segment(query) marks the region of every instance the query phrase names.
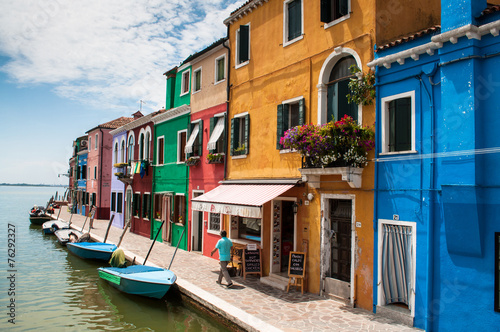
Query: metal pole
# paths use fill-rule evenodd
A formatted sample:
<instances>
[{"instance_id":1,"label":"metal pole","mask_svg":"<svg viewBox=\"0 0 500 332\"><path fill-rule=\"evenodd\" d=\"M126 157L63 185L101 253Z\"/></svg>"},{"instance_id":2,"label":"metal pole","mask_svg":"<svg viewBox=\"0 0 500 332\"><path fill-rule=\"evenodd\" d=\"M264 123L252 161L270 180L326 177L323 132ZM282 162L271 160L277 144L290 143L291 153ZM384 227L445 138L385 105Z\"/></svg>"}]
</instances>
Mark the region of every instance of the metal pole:
<instances>
[{"instance_id":1,"label":"metal pole","mask_svg":"<svg viewBox=\"0 0 500 332\"><path fill-rule=\"evenodd\" d=\"M157 232L152 244L150 248L144 261L143 265L145 265L145 264L152 249L162 228L163 224L164 226L165 220L163 220L161 225Z\"/></svg>"},{"instance_id":2,"label":"metal pole","mask_svg":"<svg viewBox=\"0 0 500 332\"><path fill-rule=\"evenodd\" d=\"M175 250L171 261L169 265L168 269L169 271L172 264L178 248L180 244L182 238L185 232L186 228L184 227L183 231L180 238L179 239L178 243Z\"/></svg>"},{"instance_id":3,"label":"metal pole","mask_svg":"<svg viewBox=\"0 0 500 332\"><path fill-rule=\"evenodd\" d=\"M103 242L104 243L105 243L108 236L109 231L115 215L113 214L108 225L105 235Z\"/></svg>"}]
</instances>

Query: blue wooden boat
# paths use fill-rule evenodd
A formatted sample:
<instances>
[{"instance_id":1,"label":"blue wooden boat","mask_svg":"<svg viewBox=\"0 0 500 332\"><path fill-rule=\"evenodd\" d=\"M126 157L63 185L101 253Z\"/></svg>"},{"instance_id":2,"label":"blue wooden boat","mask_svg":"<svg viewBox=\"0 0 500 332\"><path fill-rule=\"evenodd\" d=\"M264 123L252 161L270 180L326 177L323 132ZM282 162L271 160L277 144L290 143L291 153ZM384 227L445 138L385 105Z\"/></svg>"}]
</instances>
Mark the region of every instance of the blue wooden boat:
<instances>
[{"instance_id":1,"label":"blue wooden boat","mask_svg":"<svg viewBox=\"0 0 500 332\"><path fill-rule=\"evenodd\" d=\"M67 242L66 245L69 251L79 257L85 259L89 259L104 260L108 261L111 257L112 253L117 249L116 245L108 243L96 242Z\"/></svg>"},{"instance_id":2,"label":"blue wooden boat","mask_svg":"<svg viewBox=\"0 0 500 332\"><path fill-rule=\"evenodd\" d=\"M166 269L143 265L133 265L125 268L109 267L104 267L98 268L99 277L109 282L114 287L125 293L132 294L161 299L175 282L177 278L175 274L171 271Z\"/></svg>"},{"instance_id":3,"label":"blue wooden boat","mask_svg":"<svg viewBox=\"0 0 500 332\"><path fill-rule=\"evenodd\" d=\"M55 231L62 229L68 229L70 228L69 223L59 220L51 220L44 222L42 225L42 232L45 234L54 234Z\"/></svg>"}]
</instances>

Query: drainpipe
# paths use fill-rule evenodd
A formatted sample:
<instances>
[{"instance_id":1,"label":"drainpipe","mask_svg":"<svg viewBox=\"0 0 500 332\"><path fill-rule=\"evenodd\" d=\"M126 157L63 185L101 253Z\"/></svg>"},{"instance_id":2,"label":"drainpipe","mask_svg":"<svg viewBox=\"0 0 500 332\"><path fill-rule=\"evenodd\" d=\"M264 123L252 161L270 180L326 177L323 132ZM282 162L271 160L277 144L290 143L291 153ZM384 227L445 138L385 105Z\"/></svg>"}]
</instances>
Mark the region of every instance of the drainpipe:
<instances>
[{"instance_id":1,"label":"drainpipe","mask_svg":"<svg viewBox=\"0 0 500 332\"><path fill-rule=\"evenodd\" d=\"M378 238L378 196L379 191L378 184L378 179L379 165L377 161L375 161L374 178L374 218L373 223L374 235L376 234ZM378 268L379 264L378 259L378 239L376 241L374 238L374 253L376 253L376 259L375 256L373 261L377 263L372 266L376 267L376 277L373 278L374 282L373 283L374 296L373 297L373 312L376 313L376 306L378 302ZM381 125L377 115L380 114L380 109L381 109L379 100L377 100L375 104L376 110L376 117L375 122L376 126L375 131L377 133L381 133L380 129ZM377 134L375 140L375 147L374 151L376 157L380 146L380 135ZM375 76L376 80L375 85L377 87L379 82L378 65L375 69ZM375 270L374 273L375 276Z\"/></svg>"},{"instance_id":2,"label":"drainpipe","mask_svg":"<svg viewBox=\"0 0 500 332\"><path fill-rule=\"evenodd\" d=\"M231 50L226 44L226 40L222 44L224 48L228 49L227 72L227 84L226 91L227 95L226 100L226 106L225 127L225 131L224 135L225 143L225 150L226 156L224 159L224 170L223 179L226 180L227 178L227 162L229 155L229 141L228 143L229 135L229 118L228 120L229 112L230 86L230 76ZM227 42L229 42L229 25L227 25Z\"/></svg>"}]
</instances>

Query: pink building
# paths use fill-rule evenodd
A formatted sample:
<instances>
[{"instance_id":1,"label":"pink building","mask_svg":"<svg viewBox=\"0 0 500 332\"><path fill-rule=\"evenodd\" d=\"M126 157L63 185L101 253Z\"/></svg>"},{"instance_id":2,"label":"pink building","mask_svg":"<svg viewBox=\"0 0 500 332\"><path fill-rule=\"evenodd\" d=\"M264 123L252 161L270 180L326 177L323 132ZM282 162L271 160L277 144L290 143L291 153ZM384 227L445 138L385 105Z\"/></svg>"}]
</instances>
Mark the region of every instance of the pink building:
<instances>
[{"instance_id":1,"label":"pink building","mask_svg":"<svg viewBox=\"0 0 500 332\"><path fill-rule=\"evenodd\" d=\"M122 117L97 126L87 131L88 139L87 174L86 190L89 197L89 205L97 208L95 217L99 219L109 219L110 215L110 200L112 172L112 156L113 152L112 145L112 137L110 131L133 121L134 118Z\"/></svg>"}]
</instances>

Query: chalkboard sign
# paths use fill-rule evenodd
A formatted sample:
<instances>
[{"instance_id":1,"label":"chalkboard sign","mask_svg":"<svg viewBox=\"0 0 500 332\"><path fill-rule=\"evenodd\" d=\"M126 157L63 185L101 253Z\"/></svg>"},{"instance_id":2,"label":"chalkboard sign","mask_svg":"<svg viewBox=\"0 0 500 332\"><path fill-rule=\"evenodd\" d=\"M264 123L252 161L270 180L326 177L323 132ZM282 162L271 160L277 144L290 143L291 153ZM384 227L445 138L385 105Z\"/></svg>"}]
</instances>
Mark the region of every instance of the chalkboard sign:
<instances>
[{"instance_id":1,"label":"chalkboard sign","mask_svg":"<svg viewBox=\"0 0 500 332\"><path fill-rule=\"evenodd\" d=\"M305 274L305 262L306 258L305 256L305 252L290 252L289 261L289 269L288 271L289 277L301 277L303 278Z\"/></svg>"},{"instance_id":2,"label":"chalkboard sign","mask_svg":"<svg viewBox=\"0 0 500 332\"><path fill-rule=\"evenodd\" d=\"M261 250L260 248L255 250L244 249L243 268L244 279L246 279L246 275L249 274L258 274L262 277L261 270Z\"/></svg>"}]
</instances>

